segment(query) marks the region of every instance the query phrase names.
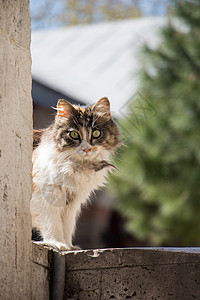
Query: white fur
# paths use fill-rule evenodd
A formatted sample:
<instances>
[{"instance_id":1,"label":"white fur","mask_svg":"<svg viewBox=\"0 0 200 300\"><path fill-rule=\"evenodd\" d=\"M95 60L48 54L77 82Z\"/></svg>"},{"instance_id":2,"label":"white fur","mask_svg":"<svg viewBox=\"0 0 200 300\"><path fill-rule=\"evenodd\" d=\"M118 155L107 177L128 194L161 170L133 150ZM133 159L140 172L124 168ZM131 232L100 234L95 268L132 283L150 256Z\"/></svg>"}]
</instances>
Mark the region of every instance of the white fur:
<instances>
[{"instance_id":1,"label":"white fur","mask_svg":"<svg viewBox=\"0 0 200 300\"><path fill-rule=\"evenodd\" d=\"M63 152L58 152L58 151L53 143L48 142L48 140L43 140L38 148L35 150L34 155L33 174L34 174L33 180L35 188L33 192L31 203L32 226L39 228L44 239L44 243L60 250L64 250L75 249L72 245L72 239L75 229L76 221L81 209L81 205L85 203L89 198L90 194L96 189L100 187L104 184L107 173L106 169L96 172L92 170L82 168L85 159L93 161L100 161L104 160L109 161L110 152L99 147L97 151L92 153L91 151L87 154L82 150L82 146L87 146L85 141L75 150L67 150ZM71 193L75 192L76 194L75 199L66 205L66 191ZM79 168L74 172L74 168L78 164Z\"/></svg>"}]
</instances>

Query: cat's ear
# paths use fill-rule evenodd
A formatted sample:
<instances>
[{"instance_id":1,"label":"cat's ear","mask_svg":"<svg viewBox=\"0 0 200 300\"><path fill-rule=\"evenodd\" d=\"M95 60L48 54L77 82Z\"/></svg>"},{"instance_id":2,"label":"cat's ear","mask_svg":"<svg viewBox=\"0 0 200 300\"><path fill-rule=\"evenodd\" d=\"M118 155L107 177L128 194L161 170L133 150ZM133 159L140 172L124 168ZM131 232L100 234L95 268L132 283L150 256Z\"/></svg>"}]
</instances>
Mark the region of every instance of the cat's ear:
<instances>
[{"instance_id":1,"label":"cat's ear","mask_svg":"<svg viewBox=\"0 0 200 300\"><path fill-rule=\"evenodd\" d=\"M93 111L94 111L98 112L102 114L102 116L104 116L108 118L111 118L110 106L110 102L109 102L108 98L104 97L100 99L97 103L93 105Z\"/></svg>"},{"instance_id":2,"label":"cat's ear","mask_svg":"<svg viewBox=\"0 0 200 300\"><path fill-rule=\"evenodd\" d=\"M71 104L67 101L63 99L62 99L58 101L57 106L57 118L61 117L64 118L69 119L72 115L73 117L73 115L75 111L75 109L72 104Z\"/></svg>"}]
</instances>

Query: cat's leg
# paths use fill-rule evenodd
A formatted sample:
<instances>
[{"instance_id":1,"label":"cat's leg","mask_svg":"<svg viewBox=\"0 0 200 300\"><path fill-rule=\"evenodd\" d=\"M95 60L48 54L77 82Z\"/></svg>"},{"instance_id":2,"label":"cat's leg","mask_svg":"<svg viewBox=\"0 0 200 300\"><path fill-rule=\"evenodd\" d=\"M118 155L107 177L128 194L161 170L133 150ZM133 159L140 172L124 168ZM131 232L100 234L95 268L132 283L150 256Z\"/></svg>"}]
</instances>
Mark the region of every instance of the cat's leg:
<instances>
[{"instance_id":1,"label":"cat's leg","mask_svg":"<svg viewBox=\"0 0 200 300\"><path fill-rule=\"evenodd\" d=\"M48 226L48 229L43 227L44 237L43 241L36 242L38 243L38 244L46 246L54 249L58 251L80 250L80 247L72 245L72 238L75 228L76 221L76 217L71 214L66 216L61 208L57 221L52 219L51 222L51 226ZM55 221L54 224L52 221ZM66 217L65 219L64 216Z\"/></svg>"},{"instance_id":2,"label":"cat's leg","mask_svg":"<svg viewBox=\"0 0 200 300\"><path fill-rule=\"evenodd\" d=\"M43 235L41 240L33 240L34 243L40 245L46 246L50 248L52 248L58 251L66 251L71 250L71 245L64 243L66 242L62 242L65 239L62 239L62 241L55 235L55 237L52 233L51 237L44 235L44 238Z\"/></svg>"},{"instance_id":3,"label":"cat's leg","mask_svg":"<svg viewBox=\"0 0 200 300\"><path fill-rule=\"evenodd\" d=\"M71 245L68 243L67 242L64 237L63 227L63 223L59 209L56 208L57 212L56 216L53 219L52 215L51 218L50 223L47 229L46 227L44 230L44 238L43 242L47 245L59 251L66 251L71 249Z\"/></svg>"},{"instance_id":4,"label":"cat's leg","mask_svg":"<svg viewBox=\"0 0 200 300\"><path fill-rule=\"evenodd\" d=\"M72 245L72 239L75 231L76 225L76 223L80 209L80 205L77 203L71 203L67 205L63 213L63 227L64 239L65 243L69 245L70 246L70 250L79 250L82 249L78 246L76 246Z\"/></svg>"},{"instance_id":5,"label":"cat's leg","mask_svg":"<svg viewBox=\"0 0 200 300\"><path fill-rule=\"evenodd\" d=\"M55 249L59 251L76 250L80 249L77 247L72 245L72 237L75 227L77 210L79 210L80 205L73 205L69 204L64 207L58 207L51 205L46 201L42 201L45 199L39 197L40 195L36 197L34 194L31 203L32 226L40 230L42 237L42 241L35 241L41 245L45 245Z\"/></svg>"},{"instance_id":6,"label":"cat's leg","mask_svg":"<svg viewBox=\"0 0 200 300\"><path fill-rule=\"evenodd\" d=\"M37 239L33 238L34 242L35 243L49 247L54 249L58 251L66 251L71 249L71 244L67 244L65 241L63 230L63 225L62 216L60 212L60 208L54 207L47 205L45 205L45 209L43 206L43 209L38 209L38 205L35 209L34 214L32 214L32 223L33 229L38 230L36 231L40 233L40 239Z\"/></svg>"}]
</instances>

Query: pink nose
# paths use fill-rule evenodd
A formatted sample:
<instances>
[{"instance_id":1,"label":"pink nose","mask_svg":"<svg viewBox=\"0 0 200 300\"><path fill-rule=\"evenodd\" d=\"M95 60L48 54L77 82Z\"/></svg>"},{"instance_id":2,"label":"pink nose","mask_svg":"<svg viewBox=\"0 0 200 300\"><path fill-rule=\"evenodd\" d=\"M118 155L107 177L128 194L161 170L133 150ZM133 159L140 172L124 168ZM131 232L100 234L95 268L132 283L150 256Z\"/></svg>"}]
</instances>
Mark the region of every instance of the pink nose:
<instances>
[{"instance_id":1,"label":"pink nose","mask_svg":"<svg viewBox=\"0 0 200 300\"><path fill-rule=\"evenodd\" d=\"M82 148L82 149L85 153L89 153L87 152L91 151L91 148Z\"/></svg>"}]
</instances>

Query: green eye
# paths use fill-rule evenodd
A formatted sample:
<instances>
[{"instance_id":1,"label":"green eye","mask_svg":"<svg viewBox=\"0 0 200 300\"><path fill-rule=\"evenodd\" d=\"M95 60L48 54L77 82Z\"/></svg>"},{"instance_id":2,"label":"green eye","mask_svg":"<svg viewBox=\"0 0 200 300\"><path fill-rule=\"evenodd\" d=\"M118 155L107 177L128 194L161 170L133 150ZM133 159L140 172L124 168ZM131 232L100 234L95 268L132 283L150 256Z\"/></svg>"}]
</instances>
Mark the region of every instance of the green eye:
<instances>
[{"instance_id":1,"label":"green eye","mask_svg":"<svg viewBox=\"0 0 200 300\"><path fill-rule=\"evenodd\" d=\"M92 134L93 138L97 138L100 137L101 133L99 130L95 130L95 132L94 130Z\"/></svg>"},{"instance_id":2,"label":"green eye","mask_svg":"<svg viewBox=\"0 0 200 300\"><path fill-rule=\"evenodd\" d=\"M71 138L76 140L79 139L79 135L76 131L72 131L71 130L70 135Z\"/></svg>"}]
</instances>

